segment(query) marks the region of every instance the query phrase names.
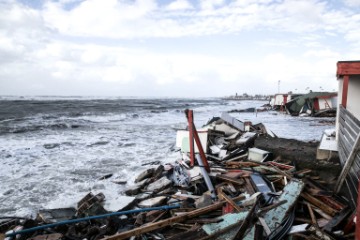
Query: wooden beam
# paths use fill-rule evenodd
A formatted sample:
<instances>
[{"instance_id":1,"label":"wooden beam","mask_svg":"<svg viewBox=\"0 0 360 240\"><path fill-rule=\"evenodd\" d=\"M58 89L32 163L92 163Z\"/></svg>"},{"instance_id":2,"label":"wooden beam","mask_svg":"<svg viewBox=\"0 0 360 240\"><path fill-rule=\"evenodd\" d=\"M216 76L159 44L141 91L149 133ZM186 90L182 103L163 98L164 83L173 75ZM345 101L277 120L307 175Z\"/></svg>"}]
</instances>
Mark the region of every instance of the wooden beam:
<instances>
[{"instance_id":1,"label":"wooden beam","mask_svg":"<svg viewBox=\"0 0 360 240\"><path fill-rule=\"evenodd\" d=\"M242 179L238 179L230 177L219 175L217 175L216 178L223 181L229 182L234 184L239 185L241 186L245 184L245 181Z\"/></svg>"},{"instance_id":2,"label":"wooden beam","mask_svg":"<svg viewBox=\"0 0 360 240\"><path fill-rule=\"evenodd\" d=\"M228 196L223 192L221 188L219 188L218 191L218 195L220 199L224 199L225 200L233 207L238 211L236 212L241 212L243 209L238 205Z\"/></svg>"},{"instance_id":3,"label":"wooden beam","mask_svg":"<svg viewBox=\"0 0 360 240\"><path fill-rule=\"evenodd\" d=\"M338 62L337 65L337 76L340 77L346 75L360 75L360 61L351 61L347 62Z\"/></svg>"},{"instance_id":4,"label":"wooden beam","mask_svg":"<svg viewBox=\"0 0 360 240\"><path fill-rule=\"evenodd\" d=\"M337 194L340 190L347 176L350 171L351 167L352 167L354 162L356 158L356 155L359 150L360 146L360 134L359 132L355 141L352 149L338 178L338 180L335 186L335 191L333 191Z\"/></svg>"},{"instance_id":5,"label":"wooden beam","mask_svg":"<svg viewBox=\"0 0 360 240\"><path fill-rule=\"evenodd\" d=\"M284 200L280 201L271 205L261 208L259 212L257 214L260 216L267 212L268 211L286 203L287 203L287 200Z\"/></svg>"},{"instance_id":6,"label":"wooden beam","mask_svg":"<svg viewBox=\"0 0 360 240\"><path fill-rule=\"evenodd\" d=\"M342 95L342 101L341 103L344 108L346 108L347 104L348 89L349 81L349 75L345 75L343 78Z\"/></svg>"},{"instance_id":7,"label":"wooden beam","mask_svg":"<svg viewBox=\"0 0 360 240\"><path fill-rule=\"evenodd\" d=\"M160 229L167 226L172 225L170 224L181 222L210 212L222 207L225 202L226 204L226 201L220 201L222 202L215 203L209 206L202 208L200 208L182 215L159 221L160 222L153 223L143 226L127 231L103 238L103 240L118 240L125 239L129 238L133 236L137 236L154 230ZM239 201L244 199L245 197L242 195L231 199L234 201Z\"/></svg>"},{"instance_id":8,"label":"wooden beam","mask_svg":"<svg viewBox=\"0 0 360 240\"><path fill-rule=\"evenodd\" d=\"M333 217L337 212L337 211L333 209L321 201L316 198L305 192L301 193L301 196L309 202L315 206L319 208L327 214Z\"/></svg>"},{"instance_id":9,"label":"wooden beam","mask_svg":"<svg viewBox=\"0 0 360 240\"><path fill-rule=\"evenodd\" d=\"M315 215L311 206L308 202L307 205L307 206L311 219L312 223L318 227L318 225Z\"/></svg>"}]
</instances>

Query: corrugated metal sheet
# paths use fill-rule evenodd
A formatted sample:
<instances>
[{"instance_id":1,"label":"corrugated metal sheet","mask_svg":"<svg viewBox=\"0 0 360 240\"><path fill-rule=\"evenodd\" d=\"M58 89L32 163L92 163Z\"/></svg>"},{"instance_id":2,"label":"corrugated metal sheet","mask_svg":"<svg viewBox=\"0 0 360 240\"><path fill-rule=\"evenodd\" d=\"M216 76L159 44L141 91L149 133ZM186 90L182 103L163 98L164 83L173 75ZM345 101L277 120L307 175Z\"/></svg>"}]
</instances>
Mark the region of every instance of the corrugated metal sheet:
<instances>
[{"instance_id":1,"label":"corrugated metal sheet","mask_svg":"<svg viewBox=\"0 0 360 240\"><path fill-rule=\"evenodd\" d=\"M339 157L342 165L344 165L349 156L352 149L354 145L356 138L360 131L360 121L342 106L340 104L339 125L339 130L338 134L339 140ZM360 176L360 153L357 153L355 159L355 160L345 181L346 186L349 191L351 197L350 202L351 206L355 209L358 192L358 184Z\"/></svg>"}]
</instances>

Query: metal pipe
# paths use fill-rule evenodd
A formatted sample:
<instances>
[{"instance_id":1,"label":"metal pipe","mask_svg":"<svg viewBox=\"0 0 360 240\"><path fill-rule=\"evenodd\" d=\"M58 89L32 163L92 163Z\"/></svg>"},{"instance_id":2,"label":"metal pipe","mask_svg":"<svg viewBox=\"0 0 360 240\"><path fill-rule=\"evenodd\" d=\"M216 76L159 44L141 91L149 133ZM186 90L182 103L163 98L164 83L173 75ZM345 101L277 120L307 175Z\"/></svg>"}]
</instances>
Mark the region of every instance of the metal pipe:
<instances>
[{"instance_id":1,"label":"metal pipe","mask_svg":"<svg viewBox=\"0 0 360 240\"><path fill-rule=\"evenodd\" d=\"M100 215L83 218L67 220L55 223L44 225L39 226L31 228L18 231L13 231L4 235L7 237L14 236L18 234L21 234L28 233L43 229L55 227L61 225L76 223L80 222L85 221L104 218L112 216L123 215L131 214L136 213L149 211L158 210L166 210L178 208L181 206L179 205L169 206L167 205L165 206L156 207L139 209L124 211L120 212L116 212Z\"/></svg>"},{"instance_id":2,"label":"metal pipe","mask_svg":"<svg viewBox=\"0 0 360 240\"><path fill-rule=\"evenodd\" d=\"M196 158L198 162L200 169L201 172L204 178L204 179L209 191L210 191L211 195L212 198L215 199L217 198L215 192L213 185L206 170L205 169L204 165L202 161L202 158L198 155L196 155Z\"/></svg>"}]
</instances>

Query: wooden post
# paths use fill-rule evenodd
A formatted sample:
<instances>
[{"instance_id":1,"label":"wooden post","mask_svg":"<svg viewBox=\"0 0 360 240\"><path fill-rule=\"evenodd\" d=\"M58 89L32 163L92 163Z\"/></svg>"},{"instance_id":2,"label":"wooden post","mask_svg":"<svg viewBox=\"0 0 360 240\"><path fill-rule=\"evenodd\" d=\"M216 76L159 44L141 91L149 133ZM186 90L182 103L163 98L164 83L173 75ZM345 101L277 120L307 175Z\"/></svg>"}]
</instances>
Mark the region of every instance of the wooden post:
<instances>
[{"instance_id":1,"label":"wooden post","mask_svg":"<svg viewBox=\"0 0 360 240\"><path fill-rule=\"evenodd\" d=\"M358 134L352 149L339 176L337 183L336 183L334 192L337 194L340 190L351 168L356 158L356 155L359 150L360 144L360 133L358 133Z\"/></svg>"},{"instance_id":2,"label":"wooden post","mask_svg":"<svg viewBox=\"0 0 360 240\"><path fill-rule=\"evenodd\" d=\"M349 83L349 75L344 75L343 79L342 94L342 103L341 103L344 108L346 108L347 104L348 87Z\"/></svg>"}]
</instances>

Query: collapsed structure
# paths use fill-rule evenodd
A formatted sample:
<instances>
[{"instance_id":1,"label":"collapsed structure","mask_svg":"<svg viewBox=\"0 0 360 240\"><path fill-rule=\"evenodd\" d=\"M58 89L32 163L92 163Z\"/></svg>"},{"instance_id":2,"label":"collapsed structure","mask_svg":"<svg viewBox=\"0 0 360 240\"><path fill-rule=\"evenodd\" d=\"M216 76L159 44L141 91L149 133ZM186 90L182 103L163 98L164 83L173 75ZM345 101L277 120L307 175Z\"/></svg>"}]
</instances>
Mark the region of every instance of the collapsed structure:
<instances>
[{"instance_id":1,"label":"collapsed structure","mask_svg":"<svg viewBox=\"0 0 360 240\"><path fill-rule=\"evenodd\" d=\"M133 185L127 187L125 193L128 197L126 206L110 211L102 206L106 198L102 193L94 194L90 193L80 200L76 208L40 210L37 219L3 218L0 227L6 239L30 239L34 240L51 239L104 239L108 240L129 239L280 239L287 237L294 239L353 239L355 228L354 220L355 210L342 195L337 195L319 183L319 178L313 174L311 169L299 169L286 159L273 156L271 152L254 147L254 142L258 136L265 135L271 138L277 137L262 124L253 125L249 122L242 122L226 113L211 120L197 131L193 121L193 114L191 110L185 110L189 129L177 131L176 144L181 154L178 160L173 163L150 167L137 176Z\"/></svg>"},{"instance_id":2,"label":"collapsed structure","mask_svg":"<svg viewBox=\"0 0 360 240\"><path fill-rule=\"evenodd\" d=\"M276 110L285 111L289 114L293 116L300 116L298 115L320 117L325 116L330 116L332 117L336 115L337 105L337 92L311 92L307 94L295 94L291 93L285 94L277 94L271 99L270 104L272 109Z\"/></svg>"},{"instance_id":3,"label":"collapsed structure","mask_svg":"<svg viewBox=\"0 0 360 240\"><path fill-rule=\"evenodd\" d=\"M290 101L285 104L286 109L289 114L296 116L302 114L313 116L335 116L337 107L337 93L323 92L312 92L307 94L299 96Z\"/></svg>"}]
</instances>

